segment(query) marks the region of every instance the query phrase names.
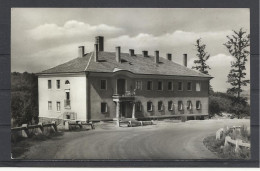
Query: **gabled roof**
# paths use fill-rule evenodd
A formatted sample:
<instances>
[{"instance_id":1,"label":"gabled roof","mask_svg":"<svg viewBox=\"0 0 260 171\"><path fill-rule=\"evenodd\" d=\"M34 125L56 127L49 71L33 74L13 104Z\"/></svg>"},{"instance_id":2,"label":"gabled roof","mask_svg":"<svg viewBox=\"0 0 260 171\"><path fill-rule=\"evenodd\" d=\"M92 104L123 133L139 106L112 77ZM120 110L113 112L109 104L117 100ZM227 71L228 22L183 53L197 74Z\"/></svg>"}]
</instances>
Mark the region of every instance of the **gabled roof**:
<instances>
[{"instance_id":1,"label":"gabled roof","mask_svg":"<svg viewBox=\"0 0 260 171\"><path fill-rule=\"evenodd\" d=\"M134 55L136 56L131 56L127 53L121 53L121 63L116 62L115 52L98 52L99 63L94 61L94 53L92 52L87 54L83 57L74 59L65 63L39 73L38 74L66 73L81 72L87 71L92 72L113 72L116 70L126 70L136 74L145 74L166 75L187 76L204 77L211 78L211 76L198 72L176 63L168 60L164 58L160 57L158 65L154 61L154 56L144 57L139 54Z\"/></svg>"}]
</instances>

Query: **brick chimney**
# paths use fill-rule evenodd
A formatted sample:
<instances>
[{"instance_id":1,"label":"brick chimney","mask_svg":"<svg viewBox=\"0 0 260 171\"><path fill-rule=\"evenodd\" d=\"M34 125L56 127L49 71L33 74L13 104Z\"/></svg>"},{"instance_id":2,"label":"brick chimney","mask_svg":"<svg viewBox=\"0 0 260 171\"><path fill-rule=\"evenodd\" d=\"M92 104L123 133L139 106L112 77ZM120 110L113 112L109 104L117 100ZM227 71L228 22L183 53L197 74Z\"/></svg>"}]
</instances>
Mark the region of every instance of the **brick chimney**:
<instances>
[{"instance_id":1,"label":"brick chimney","mask_svg":"<svg viewBox=\"0 0 260 171\"><path fill-rule=\"evenodd\" d=\"M157 51L159 50L155 51L155 56L154 54L155 58L155 63L158 64L159 62L159 51Z\"/></svg>"},{"instance_id":2,"label":"brick chimney","mask_svg":"<svg viewBox=\"0 0 260 171\"><path fill-rule=\"evenodd\" d=\"M98 44L94 44L94 61L96 62L100 61L98 59Z\"/></svg>"},{"instance_id":3,"label":"brick chimney","mask_svg":"<svg viewBox=\"0 0 260 171\"><path fill-rule=\"evenodd\" d=\"M116 52L116 60L119 64L121 61L121 50L120 46L119 46L115 48Z\"/></svg>"},{"instance_id":4,"label":"brick chimney","mask_svg":"<svg viewBox=\"0 0 260 171\"><path fill-rule=\"evenodd\" d=\"M134 49L129 49L129 55L131 56L135 56L134 51Z\"/></svg>"},{"instance_id":5,"label":"brick chimney","mask_svg":"<svg viewBox=\"0 0 260 171\"><path fill-rule=\"evenodd\" d=\"M148 51L142 51L143 57L148 57Z\"/></svg>"},{"instance_id":6,"label":"brick chimney","mask_svg":"<svg viewBox=\"0 0 260 171\"><path fill-rule=\"evenodd\" d=\"M167 59L171 61L172 61L172 54L168 53L167 54Z\"/></svg>"},{"instance_id":7,"label":"brick chimney","mask_svg":"<svg viewBox=\"0 0 260 171\"><path fill-rule=\"evenodd\" d=\"M98 44L98 51L104 51L104 37L102 36L96 36L95 39L95 44Z\"/></svg>"},{"instance_id":8,"label":"brick chimney","mask_svg":"<svg viewBox=\"0 0 260 171\"><path fill-rule=\"evenodd\" d=\"M187 54L183 54L183 64L186 68L187 66Z\"/></svg>"},{"instance_id":9,"label":"brick chimney","mask_svg":"<svg viewBox=\"0 0 260 171\"><path fill-rule=\"evenodd\" d=\"M79 46L78 49L78 57L83 57L85 53L85 47L83 46Z\"/></svg>"}]
</instances>

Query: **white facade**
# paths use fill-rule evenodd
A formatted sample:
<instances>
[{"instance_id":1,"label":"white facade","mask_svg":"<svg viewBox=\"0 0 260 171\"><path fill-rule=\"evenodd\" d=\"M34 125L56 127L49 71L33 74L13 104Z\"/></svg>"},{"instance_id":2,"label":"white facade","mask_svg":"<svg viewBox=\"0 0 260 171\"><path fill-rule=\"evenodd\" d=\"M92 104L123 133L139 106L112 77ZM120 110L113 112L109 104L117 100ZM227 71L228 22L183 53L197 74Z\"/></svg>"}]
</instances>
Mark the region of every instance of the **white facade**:
<instances>
[{"instance_id":1,"label":"white facade","mask_svg":"<svg viewBox=\"0 0 260 171\"><path fill-rule=\"evenodd\" d=\"M53 118L64 119L64 113L75 113L76 120L82 121L86 121L87 117L86 112L86 78L85 74L79 75L65 75L58 74L60 75L40 75L38 78L39 103L39 118ZM65 100L69 98L69 106L65 106ZM51 80L51 89L48 85L48 80ZM60 88L57 87L57 79L60 83ZM64 83L67 81L67 84Z\"/></svg>"}]
</instances>

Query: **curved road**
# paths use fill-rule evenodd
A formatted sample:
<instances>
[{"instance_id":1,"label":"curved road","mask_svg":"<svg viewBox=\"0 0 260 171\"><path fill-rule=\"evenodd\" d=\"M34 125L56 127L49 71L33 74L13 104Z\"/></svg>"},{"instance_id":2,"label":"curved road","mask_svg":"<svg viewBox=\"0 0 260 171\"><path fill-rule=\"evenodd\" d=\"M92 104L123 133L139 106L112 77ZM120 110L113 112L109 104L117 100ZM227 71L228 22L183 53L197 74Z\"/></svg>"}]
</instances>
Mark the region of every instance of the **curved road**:
<instances>
[{"instance_id":1,"label":"curved road","mask_svg":"<svg viewBox=\"0 0 260 171\"><path fill-rule=\"evenodd\" d=\"M73 132L65 132L63 136L44 141L31 147L28 152L23 155L22 158L31 159L217 159L217 156L208 150L203 144L203 139L206 137L215 133L217 129L226 126L241 125L245 125L249 126L249 120L206 120L204 121L190 121L183 123L176 123L160 121L156 123L156 125L140 127L124 128L117 128L110 124L97 125L96 130Z\"/></svg>"}]
</instances>

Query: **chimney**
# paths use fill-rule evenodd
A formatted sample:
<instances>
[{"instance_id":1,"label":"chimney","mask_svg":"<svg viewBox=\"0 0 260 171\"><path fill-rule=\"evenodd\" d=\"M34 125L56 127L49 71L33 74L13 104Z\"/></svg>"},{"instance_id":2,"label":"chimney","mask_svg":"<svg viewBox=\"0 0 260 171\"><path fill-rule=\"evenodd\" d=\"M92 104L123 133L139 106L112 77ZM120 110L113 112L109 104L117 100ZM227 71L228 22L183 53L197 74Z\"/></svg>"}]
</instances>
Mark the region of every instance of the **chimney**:
<instances>
[{"instance_id":1,"label":"chimney","mask_svg":"<svg viewBox=\"0 0 260 171\"><path fill-rule=\"evenodd\" d=\"M121 56L120 47L119 45L117 48L116 46L116 60L119 64L121 62L121 58L120 54Z\"/></svg>"},{"instance_id":2,"label":"chimney","mask_svg":"<svg viewBox=\"0 0 260 171\"><path fill-rule=\"evenodd\" d=\"M95 39L95 44L98 44L98 51L104 51L104 37L102 36L96 36Z\"/></svg>"},{"instance_id":3,"label":"chimney","mask_svg":"<svg viewBox=\"0 0 260 171\"><path fill-rule=\"evenodd\" d=\"M83 57L85 53L84 50L84 46L79 46L78 49L78 57Z\"/></svg>"},{"instance_id":4,"label":"chimney","mask_svg":"<svg viewBox=\"0 0 260 171\"><path fill-rule=\"evenodd\" d=\"M129 49L129 52L130 56L135 56L134 51L134 49Z\"/></svg>"},{"instance_id":5,"label":"chimney","mask_svg":"<svg viewBox=\"0 0 260 171\"><path fill-rule=\"evenodd\" d=\"M159 62L159 51L157 51L159 50L155 51L155 63L158 64Z\"/></svg>"},{"instance_id":6,"label":"chimney","mask_svg":"<svg viewBox=\"0 0 260 171\"><path fill-rule=\"evenodd\" d=\"M94 61L97 62L98 62L98 44L94 44Z\"/></svg>"},{"instance_id":7,"label":"chimney","mask_svg":"<svg viewBox=\"0 0 260 171\"><path fill-rule=\"evenodd\" d=\"M187 66L187 54L183 54L183 64L186 68Z\"/></svg>"},{"instance_id":8,"label":"chimney","mask_svg":"<svg viewBox=\"0 0 260 171\"><path fill-rule=\"evenodd\" d=\"M167 59L171 61L172 59L172 54L168 53L167 54Z\"/></svg>"},{"instance_id":9,"label":"chimney","mask_svg":"<svg viewBox=\"0 0 260 171\"><path fill-rule=\"evenodd\" d=\"M142 51L142 53L144 57L148 57L148 51Z\"/></svg>"}]
</instances>

